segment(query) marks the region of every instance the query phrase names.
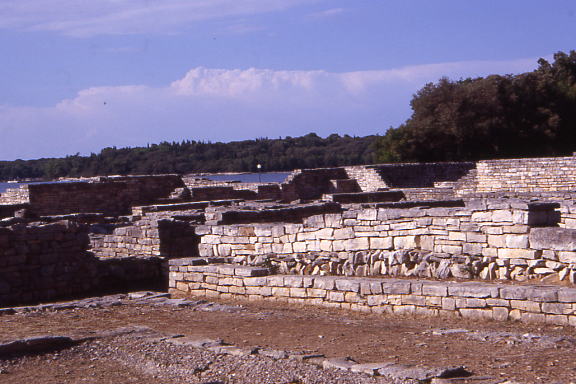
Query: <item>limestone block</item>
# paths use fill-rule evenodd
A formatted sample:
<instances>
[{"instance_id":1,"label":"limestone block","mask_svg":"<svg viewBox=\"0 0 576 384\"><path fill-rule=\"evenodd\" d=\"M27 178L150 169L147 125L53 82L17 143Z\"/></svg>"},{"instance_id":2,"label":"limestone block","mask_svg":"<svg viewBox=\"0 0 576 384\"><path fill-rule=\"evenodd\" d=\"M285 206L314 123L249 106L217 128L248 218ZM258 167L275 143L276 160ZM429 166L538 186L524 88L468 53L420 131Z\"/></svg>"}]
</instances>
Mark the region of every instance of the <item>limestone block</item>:
<instances>
[{"instance_id":1,"label":"limestone block","mask_svg":"<svg viewBox=\"0 0 576 384\"><path fill-rule=\"evenodd\" d=\"M285 276L279 275L274 275L272 276L268 276L267 279L267 284L268 286L277 287L283 287L284 285L284 280Z\"/></svg>"},{"instance_id":2,"label":"limestone block","mask_svg":"<svg viewBox=\"0 0 576 384\"><path fill-rule=\"evenodd\" d=\"M546 318L544 314L527 312L521 312L521 316L520 319L522 322L533 323L544 323Z\"/></svg>"},{"instance_id":3,"label":"limestone block","mask_svg":"<svg viewBox=\"0 0 576 384\"><path fill-rule=\"evenodd\" d=\"M425 296L415 295L406 295L401 297L401 303L404 305L408 305L425 306L426 304L426 298Z\"/></svg>"},{"instance_id":4,"label":"limestone block","mask_svg":"<svg viewBox=\"0 0 576 384\"><path fill-rule=\"evenodd\" d=\"M464 318L476 320L485 320L492 319L492 310L488 309L465 308L462 308L457 311L461 314L461 316Z\"/></svg>"},{"instance_id":5,"label":"limestone block","mask_svg":"<svg viewBox=\"0 0 576 384\"><path fill-rule=\"evenodd\" d=\"M430 296L426 296L426 306L429 307L442 307L442 297Z\"/></svg>"},{"instance_id":6,"label":"limestone block","mask_svg":"<svg viewBox=\"0 0 576 384\"><path fill-rule=\"evenodd\" d=\"M370 290L372 293L373 294L380 294L383 292L382 289L382 283L378 281L371 281L370 284Z\"/></svg>"},{"instance_id":7,"label":"limestone block","mask_svg":"<svg viewBox=\"0 0 576 384\"><path fill-rule=\"evenodd\" d=\"M313 287L316 289L330 290L334 290L335 288L335 279L331 277L319 277L321 278L316 277L314 280Z\"/></svg>"},{"instance_id":8,"label":"limestone block","mask_svg":"<svg viewBox=\"0 0 576 384\"><path fill-rule=\"evenodd\" d=\"M332 302L344 302L345 297L344 292L333 291L329 291L327 297L328 300Z\"/></svg>"},{"instance_id":9,"label":"limestone block","mask_svg":"<svg viewBox=\"0 0 576 384\"><path fill-rule=\"evenodd\" d=\"M480 298L495 298L499 297L498 287L497 287L483 283L461 283L457 284L448 286L448 294L451 296L463 297Z\"/></svg>"},{"instance_id":10,"label":"limestone block","mask_svg":"<svg viewBox=\"0 0 576 384\"><path fill-rule=\"evenodd\" d=\"M267 277L263 277L265 276L261 277L248 277L244 279L244 285L247 286L265 286L267 283Z\"/></svg>"},{"instance_id":11,"label":"limestone block","mask_svg":"<svg viewBox=\"0 0 576 384\"><path fill-rule=\"evenodd\" d=\"M333 251L333 242L330 240L321 240L319 243L320 251L331 252Z\"/></svg>"},{"instance_id":12,"label":"limestone block","mask_svg":"<svg viewBox=\"0 0 576 384\"><path fill-rule=\"evenodd\" d=\"M529 244L528 235L516 235L508 234L510 235L505 235L505 247L510 248L528 248Z\"/></svg>"},{"instance_id":13,"label":"limestone block","mask_svg":"<svg viewBox=\"0 0 576 384\"><path fill-rule=\"evenodd\" d=\"M545 317L545 321L547 324L562 325L569 325L568 316L564 315L546 314Z\"/></svg>"},{"instance_id":14,"label":"limestone block","mask_svg":"<svg viewBox=\"0 0 576 384\"><path fill-rule=\"evenodd\" d=\"M396 236L398 237L394 237L393 242L394 249L412 249L419 248L419 236Z\"/></svg>"},{"instance_id":15,"label":"limestone block","mask_svg":"<svg viewBox=\"0 0 576 384\"><path fill-rule=\"evenodd\" d=\"M358 237L360 238L355 238L349 239L344 241L344 250L349 251L368 250L369 248L369 239L365 237Z\"/></svg>"},{"instance_id":16,"label":"limestone block","mask_svg":"<svg viewBox=\"0 0 576 384\"><path fill-rule=\"evenodd\" d=\"M492 221L495 222L513 222L513 215L511 211L509 210L494 210L492 214Z\"/></svg>"},{"instance_id":17,"label":"limestone block","mask_svg":"<svg viewBox=\"0 0 576 384\"><path fill-rule=\"evenodd\" d=\"M393 305L393 310L395 314L406 315L410 315L415 313L416 307L413 305Z\"/></svg>"},{"instance_id":18,"label":"limestone block","mask_svg":"<svg viewBox=\"0 0 576 384\"><path fill-rule=\"evenodd\" d=\"M506 246L506 236L504 235L488 235L487 238L487 242L489 246L499 248L505 248Z\"/></svg>"},{"instance_id":19,"label":"limestone block","mask_svg":"<svg viewBox=\"0 0 576 384\"><path fill-rule=\"evenodd\" d=\"M355 234L352 228L348 228L335 229L333 234L334 238L334 239L339 240L353 239L355 236Z\"/></svg>"},{"instance_id":20,"label":"limestone block","mask_svg":"<svg viewBox=\"0 0 576 384\"><path fill-rule=\"evenodd\" d=\"M297 253L299 252L304 253L308 251L307 243L302 241L300 242L295 242L292 244L293 252Z\"/></svg>"},{"instance_id":21,"label":"limestone block","mask_svg":"<svg viewBox=\"0 0 576 384\"><path fill-rule=\"evenodd\" d=\"M498 251L498 257L511 259L512 258L535 259L539 258L541 254L541 251L530 249L525 249L503 248L499 248Z\"/></svg>"},{"instance_id":22,"label":"limestone block","mask_svg":"<svg viewBox=\"0 0 576 384\"><path fill-rule=\"evenodd\" d=\"M316 234L315 239L322 240L329 240L333 239L334 231L334 229L332 228L324 228L317 231L316 230L315 236Z\"/></svg>"},{"instance_id":23,"label":"limestone block","mask_svg":"<svg viewBox=\"0 0 576 384\"><path fill-rule=\"evenodd\" d=\"M327 291L323 289L309 288L307 288L307 296L313 298L325 298L327 294Z\"/></svg>"},{"instance_id":24,"label":"limestone block","mask_svg":"<svg viewBox=\"0 0 576 384\"><path fill-rule=\"evenodd\" d=\"M398 231L402 231L415 229L417 228L416 223L417 222L411 221L404 221L406 222L392 223L390 225L390 230Z\"/></svg>"},{"instance_id":25,"label":"limestone block","mask_svg":"<svg viewBox=\"0 0 576 384\"><path fill-rule=\"evenodd\" d=\"M538 302L558 302L558 294L559 288L553 287L530 287L527 294L527 299Z\"/></svg>"},{"instance_id":26,"label":"limestone block","mask_svg":"<svg viewBox=\"0 0 576 384\"><path fill-rule=\"evenodd\" d=\"M530 247L536 249L548 249L560 251L576 251L576 229L571 229L552 227L544 227L542 228L532 228L529 235Z\"/></svg>"},{"instance_id":27,"label":"limestone block","mask_svg":"<svg viewBox=\"0 0 576 384\"><path fill-rule=\"evenodd\" d=\"M306 288L290 288L290 297L301 298L306 298L307 296L307 292Z\"/></svg>"},{"instance_id":28,"label":"limestone block","mask_svg":"<svg viewBox=\"0 0 576 384\"><path fill-rule=\"evenodd\" d=\"M284 297L289 297L290 295L290 288L278 287L272 287L272 294L273 296Z\"/></svg>"},{"instance_id":29,"label":"limestone block","mask_svg":"<svg viewBox=\"0 0 576 384\"><path fill-rule=\"evenodd\" d=\"M316 240L312 241L308 241L306 242L307 246L307 251L310 252L317 252L321 251L320 242L319 240Z\"/></svg>"},{"instance_id":30,"label":"limestone block","mask_svg":"<svg viewBox=\"0 0 576 384\"><path fill-rule=\"evenodd\" d=\"M448 294L448 287L446 284L442 283L424 283L422 286L422 294L428 296L447 296Z\"/></svg>"},{"instance_id":31,"label":"limestone block","mask_svg":"<svg viewBox=\"0 0 576 384\"><path fill-rule=\"evenodd\" d=\"M345 302L350 303L358 303L362 301L362 299L360 295L358 293L354 292L345 292L344 298Z\"/></svg>"},{"instance_id":32,"label":"limestone block","mask_svg":"<svg viewBox=\"0 0 576 384\"><path fill-rule=\"evenodd\" d=\"M377 209L364 209L358 212L357 220L364 220L368 221L377 220Z\"/></svg>"},{"instance_id":33,"label":"limestone block","mask_svg":"<svg viewBox=\"0 0 576 384\"><path fill-rule=\"evenodd\" d=\"M503 227L501 226L483 226L482 229L483 232L489 235L500 235L504 233Z\"/></svg>"},{"instance_id":34,"label":"limestone block","mask_svg":"<svg viewBox=\"0 0 576 384\"><path fill-rule=\"evenodd\" d=\"M482 253L483 248L483 244L477 243L464 243L463 246L462 251L464 254L473 255L481 255Z\"/></svg>"},{"instance_id":35,"label":"limestone block","mask_svg":"<svg viewBox=\"0 0 576 384\"><path fill-rule=\"evenodd\" d=\"M576 252L572 251L558 251L557 253L559 261L565 263L576 263Z\"/></svg>"},{"instance_id":36,"label":"limestone block","mask_svg":"<svg viewBox=\"0 0 576 384\"><path fill-rule=\"evenodd\" d=\"M336 240L332 242L333 251L336 252L345 251L344 244L346 240Z\"/></svg>"},{"instance_id":37,"label":"limestone block","mask_svg":"<svg viewBox=\"0 0 576 384\"><path fill-rule=\"evenodd\" d=\"M274 225L271 229L271 233L272 237L277 238L281 237L281 236L285 235L285 229L283 225Z\"/></svg>"},{"instance_id":38,"label":"limestone block","mask_svg":"<svg viewBox=\"0 0 576 384\"><path fill-rule=\"evenodd\" d=\"M316 215L308 217L304 219L304 226L312 228L321 228L325 227L324 216L325 215L319 214L321 215Z\"/></svg>"},{"instance_id":39,"label":"limestone block","mask_svg":"<svg viewBox=\"0 0 576 384\"><path fill-rule=\"evenodd\" d=\"M360 281L356 280L348 279L337 279L335 282L336 289L340 291L360 292Z\"/></svg>"},{"instance_id":40,"label":"limestone block","mask_svg":"<svg viewBox=\"0 0 576 384\"><path fill-rule=\"evenodd\" d=\"M342 215L340 214L326 214L324 215L325 223L326 227L333 228L340 228L342 225Z\"/></svg>"},{"instance_id":41,"label":"limestone block","mask_svg":"<svg viewBox=\"0 0 576 384\"><path fill-rule=\"evenodd\" d=\"M458 245L436 245L434 250L440 253L446 253L456 255L461 254L463 251L463 247Z\"/></svg>"},{"instance_id":42,"label":"limestone block","mask_svg":"<svg viewBox=\"0 0 576 384\"><path fill-rule=\"evenodd\" d=\"M285 287L298 288L304 287L303 286L303 276L285 276L283 281Z\"/></svg>"},{"instance_id":43,"label":"limestone block","mask_svg":"<svg viewBox=\"0 0 576 384\"><path fill-rule=\"evenodd\" d=\"M487 305L486 300L482 299L472 298L465 298L464 301L465 304L461 306L467 308L483 308L487 307ZM457 306L460 307L458 303L458 298L457 301Z\"/></svg>"},{"instance_id":44,"label":"limestone block","mask_svg":"<svg viewBox=\"0 0 576 384\"><path fill-rule=\"evenodd\" d=\"M449 233L448 239L452 241L467 241L467 237L465 233L461 232L457 232L451 231Z\"/></svg>"},{"instance_id":45,"label":"limestone block","mask_svg":"<svg viewBox=\"0 0 576 384\"><path fill-rule=\"evenodd\" d=\"M571 315L575 314L572 304L566 303L550 303L546 302L541 304L541 308L544 313L548 314L567 315Z\"/></svg>"},{"instance_id":46,"label":"limestone block","mask_svg":"<svg viewBox=\"0 0 576 384\"><path fill-rule=\"evenodd\" d=\"M472 213L471 217L471 221L474 222L488 222L492 221L492 214L491 212L479 211L480 212L476 212Z\"/></svg>"},{"instance_id":47,"label":"limestone block","mask_svg":"<svg viewBox=\"0 0 576 384\"><path fill-rule=\"evenodd\" d=\"M576 288L562 288L562 289L558 291L558 300L559 302L568 303L576 303Z\"/></svg>"},{"instance_id":48,"label":"limestone block","mask_svg":"<svg viewBox=\"0 0 576 384\"><path fill-rule=\"evenodd\" d=\"M492 310L492 318L497 321L507 321L509 317L509 312L508 308L502 307L493 307Z\"/></svg>"},{"instance_id":49,"label":"limestone block","mask_svg":"<svg viewBox=\"0 0 576 384\"><path fill-rule=\"evenodd\" d=\"M393 245L393 238L391 237L373 237L369 239L369 249L376 250L381 249L385 249L387 250L392 249Z\"/></svg>"},{"instance_id":50,"label":"limestone block","mask_svg":"<svg viewBox=\"0 0 576 384\"><path fill-rule=\"evenodd\" d=\"M411 281L395 280L384 280L382 283L382 292L385 294L411 294Z\"/></svg>"}]
</instances>

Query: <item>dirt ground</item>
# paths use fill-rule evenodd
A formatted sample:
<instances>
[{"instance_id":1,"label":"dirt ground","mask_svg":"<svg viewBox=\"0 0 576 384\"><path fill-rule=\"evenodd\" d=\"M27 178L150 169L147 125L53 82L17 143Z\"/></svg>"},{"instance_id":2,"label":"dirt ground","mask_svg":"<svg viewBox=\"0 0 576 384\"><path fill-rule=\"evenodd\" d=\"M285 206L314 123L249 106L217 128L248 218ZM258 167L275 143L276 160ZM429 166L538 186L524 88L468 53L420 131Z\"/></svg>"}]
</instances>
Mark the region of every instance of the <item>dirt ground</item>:
<instances>
[{"instance_id":1,"label":"dirt ground","mask_svg":"<svg viewBox=\"0 0 576 384\"><path fill-rule=\"evenodd\" d=\"M98 331L127 326L146 326L161 332L222 339L228 343L240 346L257 346L282 350L320 353L330 357L350 357L361 363L388 361L433 366L465 365L477 377L501 378L522 383L576 383L576 331L571 327L532 325L509 322L474 322L457 319L410 317L368 314L306 306L258 302L223 302L243 306L237 311L198 311L194 309L140 305L128 305L96 309L72 309L53 312L34 312L0 316L0 342L41 335L67 335L86 336ZM105 377L113 376L116 383L136 382L142 384L164 382L145 375L131 374L112 360L98 363L97 368L81 348L65 360L59 359L58 368L49 367L50 361L41 357L29 357L16 365L11 375L0 374L0 383L49 382L106 382ZM49 374L62 376L67 380L47 379ZM72 354L73 350L61 354Z\"/></svg>"}]
</instances>

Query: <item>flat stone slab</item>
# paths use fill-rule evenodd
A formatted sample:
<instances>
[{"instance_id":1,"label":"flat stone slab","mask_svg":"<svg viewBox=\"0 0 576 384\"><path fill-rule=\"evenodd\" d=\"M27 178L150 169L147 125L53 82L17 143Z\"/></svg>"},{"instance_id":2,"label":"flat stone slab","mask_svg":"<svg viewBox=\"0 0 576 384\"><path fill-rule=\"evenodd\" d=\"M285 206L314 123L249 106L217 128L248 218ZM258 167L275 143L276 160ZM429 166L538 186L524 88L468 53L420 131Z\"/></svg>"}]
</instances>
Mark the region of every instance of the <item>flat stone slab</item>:
<instances>
[{"instance_id":1,"label":"flat stone slab","mask_svg":"<svg viewBox=\"0 0 576 384\"><path fill-rule=\"evenodd\" d=\"M37 336L39 337L34 337L22 339L0 344L0 357L8 357L16 355L29 354L34 354L68 348L76 344L76 341L69 337L65 336Z\"/></svg>"},{"instance_id":2,"label":"flat stone slab","mask_svg":"<svg viewBox=\"0 0 576 384\"><path fill-rule=\"evenodd\" d=\"M440 368L431 368L398 364L393 364L377 370L379 375L401 380L410 379L422 381L427 381L436 378L466 377L471 375L471 373L461 366Z\"/></svg>"},{"instance_id":3,"label":"flat stone slab","mask_svg":"<svg viewBox=\"0 0 576 384\"><path fill-rule=\"evenodd\" d=\"M323 361L322 367L326 369L334 369L347 370L351 370L352 367L357 364L355 361L349 358L330 358Z\"/></svg>"}]
</instances>

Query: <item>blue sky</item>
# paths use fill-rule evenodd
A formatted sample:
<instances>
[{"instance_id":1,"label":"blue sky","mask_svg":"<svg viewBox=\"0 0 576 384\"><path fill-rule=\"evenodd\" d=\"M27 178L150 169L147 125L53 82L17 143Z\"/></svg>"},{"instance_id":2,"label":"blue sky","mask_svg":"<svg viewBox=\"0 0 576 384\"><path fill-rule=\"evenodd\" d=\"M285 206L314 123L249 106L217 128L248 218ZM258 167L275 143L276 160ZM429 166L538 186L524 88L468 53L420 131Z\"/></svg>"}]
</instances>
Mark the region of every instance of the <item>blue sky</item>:
<instances>
[{"instance_id":1,"label":"blue sky","mask_svg":"<svg viewBox=\"0 0 576 384\"><path fill-rule=\"evenodd\" d=\"M575 50L576 22L576 3L572 1L499 0L466 1L439 0L104 0L81 2L74 0L1 0L0 11L0 160L94 153L107 146L132 146L183 139L226 141L265 137L295 136L313 132L323 136L335 133L361 136L382 133L391 126L397 126L410 116L409 102L413 94L426 83L447 76L454 79L491 74L516 73L533 70L539 57L551 58L553 52Z\"/></svg>"}]
</instances>

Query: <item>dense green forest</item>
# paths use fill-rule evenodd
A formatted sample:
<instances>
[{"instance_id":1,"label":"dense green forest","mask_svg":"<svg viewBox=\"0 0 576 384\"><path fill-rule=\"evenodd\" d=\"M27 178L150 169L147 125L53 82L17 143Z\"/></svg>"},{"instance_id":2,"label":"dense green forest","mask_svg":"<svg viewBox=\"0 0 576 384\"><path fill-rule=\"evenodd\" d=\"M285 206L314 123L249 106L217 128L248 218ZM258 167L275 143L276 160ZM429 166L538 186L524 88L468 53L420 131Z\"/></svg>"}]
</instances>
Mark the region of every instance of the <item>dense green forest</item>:
<instances>
[{"instance_id":1,"label":"dense green forest","mask_svg":"<svg viewBox=\"0 0 576 384\"><path fill-rule=\"evenodd\" d=\"M0 180L6 180L28 178L47 178L123 174L144 174L210 172L249 172L256 171L256 165L261 163L263 171L288 171L298 168L311 168L358 164L365 164L373 162L375 136L361 137L341 136L334 134L324 139L312 133L298 138L287 137L282 139L261 139L224 143L213 143L190 141L154 144L146 147L126 148L105 148L100 153L87 156L78 155L59 158L7 161L0 162Z\"/></svg>"},{"instance_id":2,"label":"dense green forest","mask_svg":"<svg viewBox=\"0 0 576 384\"><path fill-rule=\"evenodd\" d=\"M535 71L517 75L493 76L455 81L443 79L433 84L428 84L415 95L411 102L413 115L401 126L388 130L385 135L378 138L378 149L377 160L382 162L395 161L455 161L500 158L569 155L576 151L576 50L566 54L561 52L554 55L554 62L550 63L543 59L538 60L539 67Z\"/></svg>"}]
</instances>

